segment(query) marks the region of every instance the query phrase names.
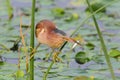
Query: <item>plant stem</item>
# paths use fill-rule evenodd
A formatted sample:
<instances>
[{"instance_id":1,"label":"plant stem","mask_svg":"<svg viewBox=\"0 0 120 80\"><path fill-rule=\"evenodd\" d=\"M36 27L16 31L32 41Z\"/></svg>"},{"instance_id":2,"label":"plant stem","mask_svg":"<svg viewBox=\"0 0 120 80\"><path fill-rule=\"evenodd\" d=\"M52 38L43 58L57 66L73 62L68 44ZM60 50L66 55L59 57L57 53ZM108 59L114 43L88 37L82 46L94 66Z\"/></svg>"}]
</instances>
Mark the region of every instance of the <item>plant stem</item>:
<instances>
[{"instance_id":1,"label":"plant stem","mask_svg":"<svg viewBox=\"0 0 120 80\"><path fill-rule=\"evenodd\" d=\"M108 66L111 73L112 79L115 80L115 76L112 65L111 64L109 56L107 50L106 46L104 42L104 40L102 36L102 34L99 28L98 24L94 15L92 15L93 20L98 34L99 38L100 38L101 46L103 50L106 60ZM86 1L91 12L92 14L93 12L93 10L91 6L90 5L89 1L87 0Z\"/></svg>"},{"instance_id":2,"label":"plant stem","mask_svg":"<svg viewBox=\"0 0 120 80\"><path fill-rule=\"evenodd\" d=\"M31 24L31 33L30 44L31 50L30 48L30 53L31 51L32 53L31 52L30 56L35 52L32 52L33 51L34 47L34 29L35 15L35 2L37 1L33 0L32 1L32 11ZM30 80L34 80L34 55L30 60Z\"/></svg>"},{"instance_id":3,"label":"plant stem","mask_svg":"<svg viewBox=\"0 0 120 80\"><path fill-rule=\"evenodd\" d=\"M54 62L53 60L46 72L43 77L43 80L46 80L48 74L54 63Z\"/></svg>"},{"instance_id":4,"label":"plant stem","mask_svg":"<svg viewBox=\"0 0 120 80\"><path fill-rule=\"evenodd\" d=\"M24 47L24 52L26 56L26 72L28 72L28 64L29 66L28 61L28 55L26 46L25 42L25 38L22 31L22 14L20 17L20 35L22 44Z\"/></svg>"},{"instance_id":5,"label":"plant stem","mask_svg":"<svg viewBox=\"0 0 120 80\"><path fill-rule=\"evenodd\" d=\"M54 63L54 61L52 61L45 74L44 75L43 80L46 80L48 74ZM60 52L62 50L67 43L66 41L59 50Z\"/></svg>"},{"instance_id":6,"label":"plant stem","mask_svg":"<svg viewBox=\"0 0 120 80\"><path fill-rule=\"evenodd\" d=\"M13 16L13 9L11 5L10 0L6 0L7 8L8 8L8 12L9 20L11 20Z\"/></svg>"}]
</instances>

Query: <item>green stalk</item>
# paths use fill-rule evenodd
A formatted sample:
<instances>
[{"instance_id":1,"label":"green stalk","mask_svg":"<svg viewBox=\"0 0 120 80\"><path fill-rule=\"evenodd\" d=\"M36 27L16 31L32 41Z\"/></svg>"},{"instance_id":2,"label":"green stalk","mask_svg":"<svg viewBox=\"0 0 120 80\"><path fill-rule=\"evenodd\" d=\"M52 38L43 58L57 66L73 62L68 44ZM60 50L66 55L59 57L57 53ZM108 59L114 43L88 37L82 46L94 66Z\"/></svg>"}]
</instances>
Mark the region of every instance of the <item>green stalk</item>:
<instances>
[{"instance_id":1,"label":"green stalk","mask_svg":"<svg viewBox=\"0 0 120 80\"><path fill-rule=\"evenodd\" d=\"M108 66L113 80L115 80L115 76L113 68L111 63L110 60L107 50L106 46L104 42L104 40L102 36L102 34L99 28L98 24L94 15L92 15L93 20L98 34L99 38L100 38L101 46L103 50L107 64ZM91 11L92 14L93 12L93 10L91 6L90 5L89 1L87 0L86 1L87 3L90 11Z\"/></svg>"},{"instance_id":2,"label":"green stalk","mask_svg":"<svg viewBox=\"0 0 120 80\"><path fill-rule=\"evenodd\" d=\"M31 46L30 52L32 52L30 55L31 58L32 54L34 54L33 50L34 48L34 29L35 15L35 2L37 1L33 0L32 1L32 11L31 24L31 33L30 44L30 48ZM30 80L34 80L34 55L30 60Z\"/></svg>"},{"instance_id":3,"label":"green stalk","mask_svg":"<svg viewBox=\"0 0 120 80\"><path fill-rule=\"evenodd\" d=\"M43 80L46 80L48 74L54 63L54 61L52 61L46 72L43 77ZM64 47L67 43L66 41L59 50L61 52Z\"/></svg>"},{"instance_id":4,"label":"green stalk","mask_svg":"<svg viewBox=\"0 0 120 80\"><path fill-rule=\"evenodd\" d=\"M43 77L43 80L46 80L48 74L54 63L54 62L53 60L46 72Z\"/></svg>"},{"instance_id":5,"label":"green stalk","mask_svg":"<svg viewBox=\"0 0 120 80\"><path fill-rule=\"evenodd\" d=\"M10 0L6 0L6 4L8 9L8 12L9 20L11 20L13 16L13 9L10 3Z\"/></svg>"}]
</instances>

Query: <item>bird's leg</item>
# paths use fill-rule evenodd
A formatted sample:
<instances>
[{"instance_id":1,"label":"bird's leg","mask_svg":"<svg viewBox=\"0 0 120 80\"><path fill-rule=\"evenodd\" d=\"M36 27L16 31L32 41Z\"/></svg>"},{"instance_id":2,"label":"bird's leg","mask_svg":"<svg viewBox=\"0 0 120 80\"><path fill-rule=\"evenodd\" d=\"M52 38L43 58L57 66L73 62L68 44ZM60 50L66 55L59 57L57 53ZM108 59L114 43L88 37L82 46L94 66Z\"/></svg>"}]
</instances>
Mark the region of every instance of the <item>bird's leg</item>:
<instances>
[{"instance_id":1,"label":"bird's leg","mask_svg":"<svg viewBox=\"0 0 120 80\"><path fill-rule=\"evenodd\" d=\"M62 60L57 56L61 53L59 52L54 52L53 55L53 60L54 62L58 61L62 62Z\"/></svg>"}]
</instances>

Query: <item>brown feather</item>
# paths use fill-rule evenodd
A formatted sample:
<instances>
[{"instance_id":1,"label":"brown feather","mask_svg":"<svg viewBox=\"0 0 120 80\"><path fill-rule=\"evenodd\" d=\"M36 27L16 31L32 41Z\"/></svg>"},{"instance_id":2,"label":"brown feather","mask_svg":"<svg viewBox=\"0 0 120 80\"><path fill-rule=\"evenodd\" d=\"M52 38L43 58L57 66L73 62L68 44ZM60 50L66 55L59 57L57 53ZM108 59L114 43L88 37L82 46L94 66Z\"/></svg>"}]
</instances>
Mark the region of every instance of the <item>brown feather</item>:
<instances>
[{"instance_id":1,"label":"brown feather","mask_svg":"<svg viewBox=\"0 0 120 80\"><path fill-rule=\"evenodd\" d=\"M67 41L77 43L78 45L82 45L74 39L69 37L63 36L63 39Z\"/></svg>"}]
</instances>

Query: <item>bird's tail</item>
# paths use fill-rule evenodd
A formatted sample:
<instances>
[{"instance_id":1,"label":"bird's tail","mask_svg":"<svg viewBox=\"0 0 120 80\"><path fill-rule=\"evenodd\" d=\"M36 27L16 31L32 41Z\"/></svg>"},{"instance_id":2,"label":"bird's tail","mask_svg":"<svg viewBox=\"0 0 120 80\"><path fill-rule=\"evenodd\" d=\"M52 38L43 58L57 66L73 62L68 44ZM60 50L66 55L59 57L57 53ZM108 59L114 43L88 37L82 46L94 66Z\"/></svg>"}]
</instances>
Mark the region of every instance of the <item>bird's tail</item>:
<instances>
[{"instance_id":1,"label":"bird's tail","mask_svg":"<svg viewBox=\"0 0 120 80\"><path fill-rule=\"evenodd\" d=\"M66 41L73 42L79 45L81 45L78 40L77 42L75 39L69 37L63 36L63 39Z\"/></svg>"}]
</instances>

